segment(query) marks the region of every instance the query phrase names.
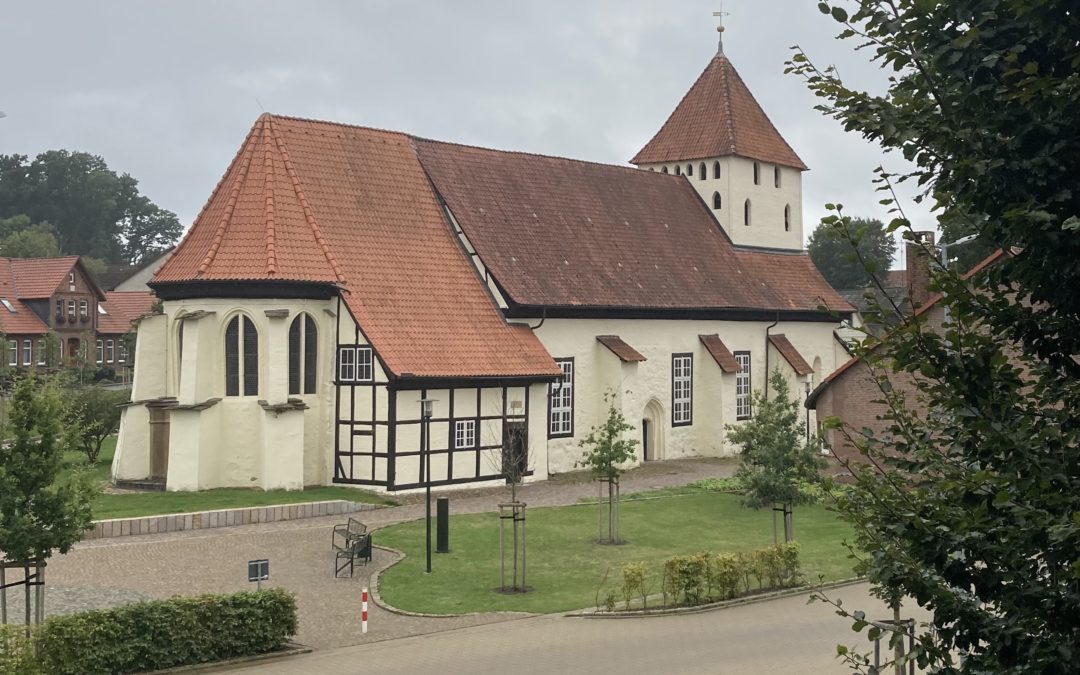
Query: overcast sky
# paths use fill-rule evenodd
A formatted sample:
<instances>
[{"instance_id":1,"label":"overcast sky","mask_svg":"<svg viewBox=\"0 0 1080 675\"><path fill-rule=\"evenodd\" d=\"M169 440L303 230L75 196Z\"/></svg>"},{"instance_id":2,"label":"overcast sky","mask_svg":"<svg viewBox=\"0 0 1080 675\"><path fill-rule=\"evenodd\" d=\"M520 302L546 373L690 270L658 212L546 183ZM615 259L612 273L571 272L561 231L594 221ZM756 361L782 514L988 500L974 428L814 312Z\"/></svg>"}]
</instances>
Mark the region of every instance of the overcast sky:
<instances>
[{"instance_id":1,"label":"overcast sky","mask_svg":"<svg viewBox=\"0 0 1080 675\"><path fill-rule=\"evenodd\" d=\"M0 153L33 154L58 147L101 154L112 169L137 177L144 195L190 224L261 111L387 128L443 140L623 164L654 134L716 51L715 3L697 0L457 0L450 2L395 0L314 1L132 0L93 1L8 2L0 12L5 31L0 83ZM846 83L880 89L885 77L851 46L834 40L838 25L818 11L814 0L728 0L724 50L784 137L812 170L804 175L804 230L809 233L823 214L825 202L842 202L850 214L886 217L871 184L873 168L883 161L896 170L903 165L812 109L816 101L799 78L782 73L792 45L801 44L819 65L836 64ZM924 210L911 212L929 224Z\"/></svg>"}]
</instances>

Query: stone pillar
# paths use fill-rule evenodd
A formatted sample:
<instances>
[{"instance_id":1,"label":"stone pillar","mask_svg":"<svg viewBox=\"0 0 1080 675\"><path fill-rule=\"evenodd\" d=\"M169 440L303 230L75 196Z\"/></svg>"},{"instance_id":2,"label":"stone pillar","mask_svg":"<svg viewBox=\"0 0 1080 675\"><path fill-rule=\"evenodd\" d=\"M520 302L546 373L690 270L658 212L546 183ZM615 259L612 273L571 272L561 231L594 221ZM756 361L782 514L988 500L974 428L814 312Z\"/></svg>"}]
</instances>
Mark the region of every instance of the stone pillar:
<instances>
[{"instance_id":1,"label":"stone pillar","mask_svg":"<svg viewBox=\"0 0 1080 675\"><path fill-rule=\"evenodd\" d=\"M168 361L168 352L166 336L167 318L163 315L153 315L140 320L137 329L137 338L134 354L134 370L132 383L131 402L142 402L163 398L167 395L166 376L166 365ZM137 480L147 478L150 472L151 431L148 412L144 403L138 403L123 408L116 449L111 470L113 480Z\"/></svg>"}]
</instances>

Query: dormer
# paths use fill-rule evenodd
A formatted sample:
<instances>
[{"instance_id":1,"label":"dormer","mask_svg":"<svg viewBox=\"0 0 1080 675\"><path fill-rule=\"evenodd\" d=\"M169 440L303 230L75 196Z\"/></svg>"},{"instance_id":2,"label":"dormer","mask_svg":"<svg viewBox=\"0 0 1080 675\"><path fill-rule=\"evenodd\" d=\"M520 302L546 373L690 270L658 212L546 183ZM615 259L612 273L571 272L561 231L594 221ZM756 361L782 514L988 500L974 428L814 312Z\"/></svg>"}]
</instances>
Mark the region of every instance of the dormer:
<instances>
[{"instance_id":1,"label":"dormer","mask_svg":"<svg viewBox=\"0 0 1080 675\"><path fill-rule=\"evenodd\" d=\"M801 200L801 174L807 167L775 128L726 56L720 51L711 61L658 132L630 162L640 168L681 176L695 187L707 207L735 243L740 245L799 250L803 247Z\"/></svg>"}]
</instances>

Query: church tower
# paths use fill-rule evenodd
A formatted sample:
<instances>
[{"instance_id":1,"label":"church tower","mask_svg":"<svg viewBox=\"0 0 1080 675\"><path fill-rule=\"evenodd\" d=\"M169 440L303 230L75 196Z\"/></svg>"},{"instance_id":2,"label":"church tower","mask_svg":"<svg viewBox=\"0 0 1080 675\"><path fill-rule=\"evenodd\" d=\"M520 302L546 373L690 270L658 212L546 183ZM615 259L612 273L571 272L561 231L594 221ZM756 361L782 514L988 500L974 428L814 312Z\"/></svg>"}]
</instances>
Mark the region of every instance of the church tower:
<instances>
[{"instance_id":1,"label":"church tower","mask_svg":"<svg viewBox=\"0 0 1080 675\"><path fill-rule=\"evenodd\" d=\"M801 190L801 175L807 168L773 125L724 53L721 42L720 49L657 133L630 162L643 169L681 175L695 187L708 207L736 245L798 250L803 246Z\"/></svg>"}]
</instances>

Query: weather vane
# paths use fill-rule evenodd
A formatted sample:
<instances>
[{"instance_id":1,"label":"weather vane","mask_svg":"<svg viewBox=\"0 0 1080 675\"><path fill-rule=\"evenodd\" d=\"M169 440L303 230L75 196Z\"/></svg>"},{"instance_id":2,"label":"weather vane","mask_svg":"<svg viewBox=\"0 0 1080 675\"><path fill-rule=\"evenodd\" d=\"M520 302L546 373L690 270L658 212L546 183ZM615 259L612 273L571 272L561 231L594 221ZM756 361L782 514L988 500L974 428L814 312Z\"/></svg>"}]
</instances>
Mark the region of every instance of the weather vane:
<instances>
[{"instance_id":1,"label":"weather vane","mask_svg":"<svg viewBox=\"0 0 1080 675\"><path fill-rule=\"evenodd\" d=\"M717 27L717 31L719 35L718 48L718 55L723 55L723 43L722 39L725 28L723 24L723 17L728 15L728 12L723 11L723 0L720 0L720 10L712 13L713 16L718 18L719 22Z\"/></svg>"}]
</instances>

